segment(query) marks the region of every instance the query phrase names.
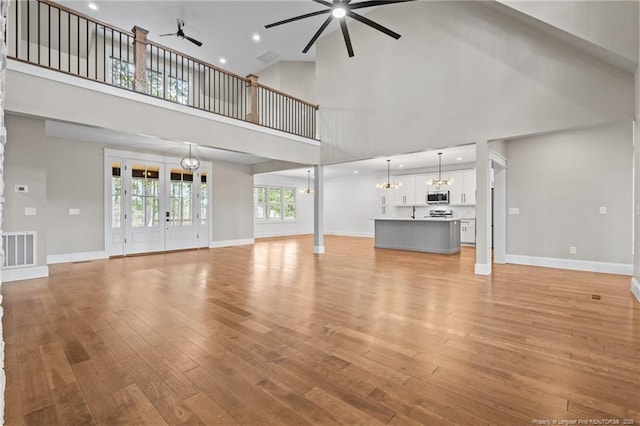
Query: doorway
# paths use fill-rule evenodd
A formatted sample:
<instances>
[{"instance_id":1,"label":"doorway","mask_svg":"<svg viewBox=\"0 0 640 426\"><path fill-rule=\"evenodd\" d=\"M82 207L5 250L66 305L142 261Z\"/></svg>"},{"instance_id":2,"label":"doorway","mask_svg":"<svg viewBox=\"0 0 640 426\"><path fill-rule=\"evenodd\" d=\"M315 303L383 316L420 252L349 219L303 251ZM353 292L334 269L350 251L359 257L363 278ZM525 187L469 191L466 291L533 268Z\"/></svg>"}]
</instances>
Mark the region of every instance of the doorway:
<instances>
[{"instance_id":1,"label":"doorway","mask_svg":"<svg viewBox=\"0 0 640 426\"><path fill-rule=\"evenodd\" d=\"M108 255L114 256L208 247L210 231L210 189L211 165L203 163L197 171L183 170L179 165L179 159L144 154L105 150L105 238Z\"/></svg>"}]
</instances>

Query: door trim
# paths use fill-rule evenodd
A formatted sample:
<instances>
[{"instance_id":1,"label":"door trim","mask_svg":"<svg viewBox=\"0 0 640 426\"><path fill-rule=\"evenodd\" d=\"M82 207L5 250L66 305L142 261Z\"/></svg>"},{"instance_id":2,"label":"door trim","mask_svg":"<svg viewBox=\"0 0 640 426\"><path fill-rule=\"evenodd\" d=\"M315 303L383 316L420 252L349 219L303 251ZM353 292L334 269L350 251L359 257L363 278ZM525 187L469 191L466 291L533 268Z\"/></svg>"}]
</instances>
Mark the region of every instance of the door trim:
<instances>
[{"instance_id":1,"label":"door trim","mask_svg":"<svg viewBox=\"0 0 640 426\"><path fill-rule=\"evenodd\" d=\"M122 244L122 253L112 253L111 236L111 166L113 162L118 161L124 166L125 161L129 160L158 162L168 164L179 164L181 157L170 156L166 155L135 152L108 148L104 148L104 167L103 171L104 185L104 199L103 203L104 211L104 251L108 257L117 256L125 256L124 243ZM213 202L213 163L209 161L201 161L201 166L199 170L205 170L208 174L208 180L207 184L209 205L207 212L207 223L205 244L199 243L198 248L202 248L207 247L211 239L213 225L212 220ZM122 236L124 239L124 219L122 216L121 223L123 224L122 231Z\"/></svg>"}]
</instances>

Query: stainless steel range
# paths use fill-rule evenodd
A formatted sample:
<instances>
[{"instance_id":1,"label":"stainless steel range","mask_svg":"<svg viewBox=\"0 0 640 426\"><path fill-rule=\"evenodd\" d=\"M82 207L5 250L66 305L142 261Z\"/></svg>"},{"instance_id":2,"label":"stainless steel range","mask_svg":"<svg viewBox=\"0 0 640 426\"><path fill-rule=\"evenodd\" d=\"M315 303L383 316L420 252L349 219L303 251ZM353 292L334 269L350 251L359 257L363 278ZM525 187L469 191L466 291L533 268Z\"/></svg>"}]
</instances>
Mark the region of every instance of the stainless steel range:
<instances>
[{"instance_id":1,"label":"stainless steel range","mask_svg":"<svg viewBox=\"0 0 640 426\"><path fill-rule=\"evenodd\" d=\"M450 209L432 209L434 210L430 210L429 215L431 217L436 217L451 218L452 216L452 210Z\"/></svg>"}]
</instances>

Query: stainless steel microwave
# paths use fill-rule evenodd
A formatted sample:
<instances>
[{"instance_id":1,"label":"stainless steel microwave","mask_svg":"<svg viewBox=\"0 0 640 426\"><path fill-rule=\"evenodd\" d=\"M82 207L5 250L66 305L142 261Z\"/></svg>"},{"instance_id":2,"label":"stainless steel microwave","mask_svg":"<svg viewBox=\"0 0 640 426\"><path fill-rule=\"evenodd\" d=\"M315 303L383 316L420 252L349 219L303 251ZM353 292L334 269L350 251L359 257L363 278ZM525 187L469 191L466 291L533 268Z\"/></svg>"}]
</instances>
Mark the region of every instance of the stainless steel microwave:
<instances>
[{"instance_id":1,"label":"stainless steel microwave","mask_svg":"<svg viewBox=\"0 0 640 426\"><path fill-rule=\"evenodd\" d=\"M449 204L450 200L450 191L429 191L426 195L426 204Z\"/></svg>"}]
</instances>

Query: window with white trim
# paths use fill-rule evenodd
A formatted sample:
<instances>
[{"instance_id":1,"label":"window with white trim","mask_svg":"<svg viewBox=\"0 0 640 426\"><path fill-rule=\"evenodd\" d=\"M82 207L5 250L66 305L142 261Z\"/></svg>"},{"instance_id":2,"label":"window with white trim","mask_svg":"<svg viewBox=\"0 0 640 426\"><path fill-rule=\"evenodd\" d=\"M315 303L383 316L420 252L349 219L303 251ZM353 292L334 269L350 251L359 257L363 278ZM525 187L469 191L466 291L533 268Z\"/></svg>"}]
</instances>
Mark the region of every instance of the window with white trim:
<instances>
[{"instance_id":1,"label":"window with white trim","mask_svg":"<svg viewBox=\"0 0 640 426\"><path fill-rule=\"evenodd\" d=\"M291 221L296 219L296 188L288 187L254 186L254 220L259 221L269 221L273 222L282 221Z\"/></svg>"}]
</instances>

